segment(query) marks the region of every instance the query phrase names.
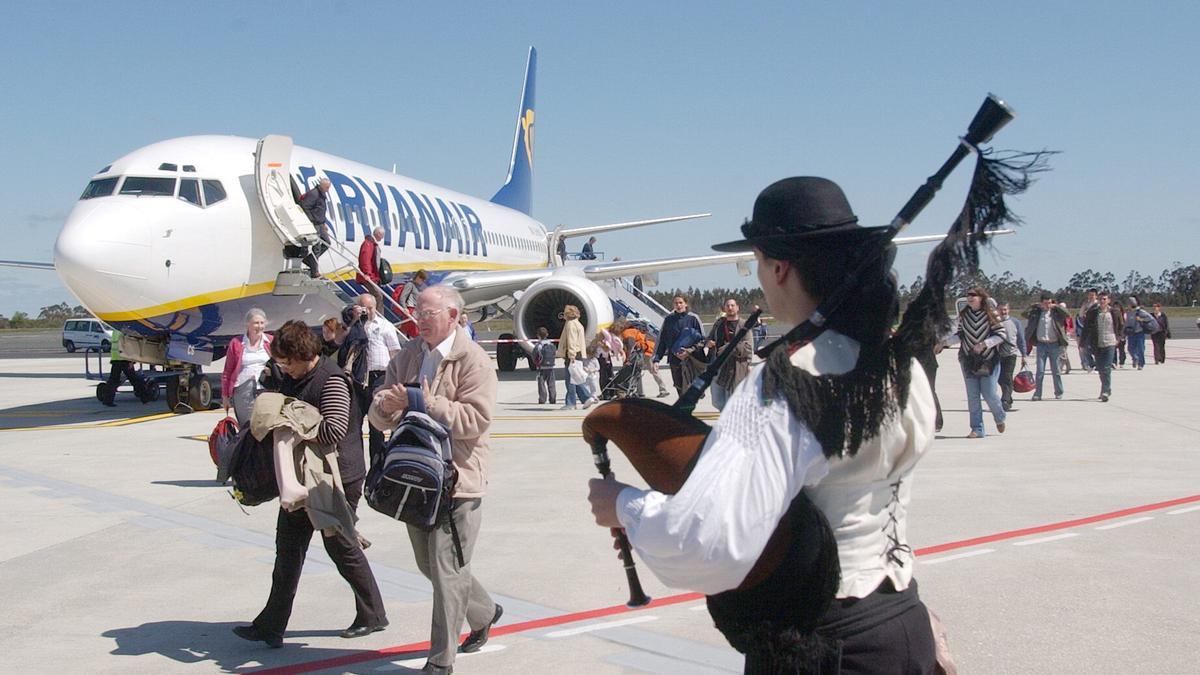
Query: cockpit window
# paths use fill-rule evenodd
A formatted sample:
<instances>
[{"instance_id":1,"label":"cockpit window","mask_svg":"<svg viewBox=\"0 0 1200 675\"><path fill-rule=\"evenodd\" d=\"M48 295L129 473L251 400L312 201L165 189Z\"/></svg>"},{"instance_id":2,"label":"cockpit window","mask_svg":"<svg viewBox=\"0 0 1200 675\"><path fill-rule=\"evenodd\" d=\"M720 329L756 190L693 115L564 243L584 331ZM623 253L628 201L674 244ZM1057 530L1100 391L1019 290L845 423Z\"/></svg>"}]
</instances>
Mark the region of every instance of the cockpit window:
<instances>
[{"instance_id":1,"label":"cockpit window","mask_svg":"<svg viewBox=\"0 0 1200 675\"><path fill-rule=\"evenodd\" d=\"M177 171L178 169L176 164L170 163L162 163L158 168L162 171Z\"/></svg>"},{"instance_id":2,"label":"cockpit window","mask_svg":"<svg viewBox=\"0 0 1200 675\"><path fill-rule=\"evenodd\" d=\"M204 197L206 205L210 206L225 199L226 193L220 181L214 180L203 180L203 187Z\"/></svg>"},{"instance_id":3,"label":"cockpit window","mask_svg":"<svg viewBox=\"0 0 1200 675\"><path fill-rule=\"evenodd\" d=\"M179 198L195 205L200 206L201 204L199 188L199 182L195 179L184 179L180 181Z\"/></svg>"},{"instance_id":4,"label":"cockpit window","mask_svg":"<svg viewBox=\"0 0 1200 675\"><path fill-rule=\"evenodd\" d=\"M100 197L112 195L119 177L112 177L110 178L97 179L89 182L80 198L82 200L90 199Z\"/></svg>"},{"instance_id":5,"label":"cockpit window","mask_svg":"<svg viewBox=\"0 0 1200 675\"><path fill-rule=\"evenodd\" d=\"M142 195L173 196L175 192L175 178L143 177L130 176L125 179L120 191L121 195Z\"/></svg>"}]
</instances>

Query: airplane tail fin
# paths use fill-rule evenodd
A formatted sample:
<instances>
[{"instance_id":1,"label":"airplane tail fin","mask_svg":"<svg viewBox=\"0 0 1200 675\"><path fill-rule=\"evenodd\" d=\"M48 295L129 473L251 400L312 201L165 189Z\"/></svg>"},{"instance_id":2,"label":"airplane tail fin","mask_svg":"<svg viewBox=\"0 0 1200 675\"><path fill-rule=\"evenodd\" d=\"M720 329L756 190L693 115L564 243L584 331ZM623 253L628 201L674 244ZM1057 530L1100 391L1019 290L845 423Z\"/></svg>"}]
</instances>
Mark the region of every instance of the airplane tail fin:
<instances>
[{"instance_id":1,"label":"airplane tail fin","mask_svg":"<svg viewBox=\"0 0 1200 675\"><path fill-rule=\"evenodd\" d=\"M522 212L532 216L532 194L535 91L535 80L537 53L535 48L530 47L520 107L516 127L513 147L508 174L505 183L490 201Z\"/></svg>"}]
</instances>

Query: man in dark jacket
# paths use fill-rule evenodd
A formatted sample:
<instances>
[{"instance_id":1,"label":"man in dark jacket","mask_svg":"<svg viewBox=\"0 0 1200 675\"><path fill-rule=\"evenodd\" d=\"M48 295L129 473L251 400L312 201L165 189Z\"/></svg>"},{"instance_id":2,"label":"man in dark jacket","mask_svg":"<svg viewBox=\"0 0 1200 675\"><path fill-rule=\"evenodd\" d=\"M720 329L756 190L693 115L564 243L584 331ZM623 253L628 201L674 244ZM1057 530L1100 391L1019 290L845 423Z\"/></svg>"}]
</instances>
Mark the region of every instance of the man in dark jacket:
<instances>
[{"instance_id":1,"label":"man in dark jacket","mask_svg":"<svg viewBox=\"0 0 1200 675\"><path fill-rule=\"evenodd\" d=\"M1110 294L1106 291L1100 293L1096 304L1088 309L1084 319L1084 326L1081 340L1093 354L1101 385L1099 400L1106 403L1111 395L1111 371L1113 366L1115 351L1119 336L1123 334L1123 318L1121 312L1110 304Z\"/></svg>"},{"instance_id":2,"label":"man in dark jacket","mask_svg":"<svg viewBox=\"0 0 1200 675\"><path fill-rule=\"evenodd\" d=\"M689 386L696 373L691 364L694 349L699 348L702 352L703 345L699 345L704 339L703 327L697 315L688 311L688 301L680 295L673 298L674 311L664 318L659 338L652 361L652 371L657 373L659 360L666 354L671 372L674 387L679 395Z\"/></svg>"},{"instance_id":3,"label":"man in dark jacket","mask_svg":"<svg viewBox=\"0 0 1200 675\"><path fill-rule=\"evenodd\" d=\"M1063 395L1062 379L1059 370L1059 356L1068 343L1066 325L1068 312L1054 303L1053 296L1048 293L1042 293L1040 303L1032 307L1024 316L1027 320L1026 333L1026 343L1031 348L1036 348L1036 386L1033 401L1041 400L1045 366L1048 361L1053 378L1055 398L1060 400Z\"/></svg>"},{"instance_id":4,"label":"man in dark jacket","mask_svg":"<svg viewBox=\"0 0 1200 675\"><path fill-rule=\"evenodd\" d=\"M328 178L322 178L316 186L301 196L300 205L316 229L318 234L325 244L316 244L305 257L304 262L309 269L311 277L316 278L320 276L317 265L317 258L327 250L331 242L326 219L327 202L326 195L332 185Z\"/></svg>"},{"instance_id":5,"label":"man in dark jacket","mask_svg":"<svg viewBox=\"0 0 1200 675\"><path fill-rule=\"evenodd\" d=\"M719 411L723 410L729 396L740 382L748 375L750 359L753 353L753 338L749 332L742 339L718 372L711 386L714 407ZM715 321L708 336L707 346L713 359L723 350L741 328L744 323L739 316L740 309L735 298L727 298L723 305L724 315Z\"/></svg>"}]
</instances>

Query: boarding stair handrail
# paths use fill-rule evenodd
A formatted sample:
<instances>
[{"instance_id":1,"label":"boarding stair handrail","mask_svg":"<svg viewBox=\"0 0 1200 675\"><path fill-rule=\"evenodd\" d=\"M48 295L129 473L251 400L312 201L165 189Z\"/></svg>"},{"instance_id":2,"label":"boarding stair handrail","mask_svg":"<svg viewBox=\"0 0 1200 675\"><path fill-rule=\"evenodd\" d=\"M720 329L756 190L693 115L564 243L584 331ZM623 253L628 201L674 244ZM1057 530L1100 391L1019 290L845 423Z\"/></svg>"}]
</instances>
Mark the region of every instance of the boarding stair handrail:
<instances>
[{"instance_id":1,"label":"boarding stair handrail","mask_svg":"<svg viewBox=\"0 0 1200 675\"><path fill-rule=\"evenodd\" d=\"M353 272L364 279L366 287L384 298L384 302L390 307L397 316L401 316L415 324L415 317L383 288L366 275L358 265L358 257L341 241L331 236L331 244L327 250L337 254L345 261L335 271L335 276L339 276L345 272ZM350 295L346 287L342 286L338 281L326 280L341 290L344 295Z\"/></svg>"}]
</instances>

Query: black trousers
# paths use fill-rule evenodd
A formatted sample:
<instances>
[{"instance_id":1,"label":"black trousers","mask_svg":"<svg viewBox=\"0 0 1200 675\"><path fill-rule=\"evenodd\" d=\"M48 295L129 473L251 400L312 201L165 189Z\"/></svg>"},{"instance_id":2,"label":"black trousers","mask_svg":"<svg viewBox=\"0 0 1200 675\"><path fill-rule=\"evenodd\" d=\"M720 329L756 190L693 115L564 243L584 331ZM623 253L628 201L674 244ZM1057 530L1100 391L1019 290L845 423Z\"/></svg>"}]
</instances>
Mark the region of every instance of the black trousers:
<instances>
[{"instance_id":1,"label":"black trousers","mask_svg":"<svg viewBox=\"0 0 1200 675\"><path fill-rule=\"evenodd\" d=\"M1153 360L1155 364L1161 364L1165 362L1165 344L1166 338L1165 331L1160 331L1151 335L1151 339L1153 347Z\"/></svg>"},{"instance_id":2,"label":"black trousers","mask_svg":"<svg viewBox=\"0 0 1200 675\"><path fill-rule=\"evenodd\" d=\"M840 675L867 674L925 675L934 673L936 666L936 645L927 608L919 600L915 579L905 591L895 591L886 579L878 590L862 599L835 600L818 630L822 635L840 641Z\"/></svg>"},{"instance_id":3,"label":"black trousers","mask_svg":"<svg viewBox=\"0 0 1200 675\"><path fill-rule=\"evenodd\" d=\"M110 361L110 371L106 382L108 386L105 403L113 403L117 389L120 385L123 377L129 380L137 397L144 400L145 394L145 381L134 367L132 362L125 360Z\"/></svg>"},{"instance_id":4,"label":"black trousers","mask_svg":"<svg viewBox=\"0 0 1200 675\"><path fill-rule=\"evenodd\" d=\"M302 509L292 512L280 508L277 521L276 544L276 556L270 594L266 605L252 623L263 633L282 637L288 624L304 561L314 530L306 512ZM352 626L378 626L387 622L386 613L378 586L362 549L339 535L322 538L325 549L341 575L350 585L354 595L356 611ZM352 509L356 507L361 495L363 480L345 485L347 499Z\"/></svg>"},{"instance_id":5,"label":"black trousers","mask_svg":"<svg viewBox=\"0 0 1200 675\"><path fill-rule=\"evenodd\" d=\"M1012 386L1015 367L1017 360L1017 355L1000 357L1000 367L999 382L1001 393L1001 401L1005 410L1010 410L1013 401L1012 396Z\"/></svg>"},{"instance_id":6,"label":"black trousers","mask_svg":"<svg viewBox=\"0 0 1200 675\"><path fill-rule=\"evenodd\" d=\"M365 401L360 401L360 410L364 411L364 416L370 405L377 388L382 385L386 371L369 371ZM368 442L369 452L368 457L372 459L382 454L385 442L384 433L368 423Z\"/></svg>"}]
</instances>

